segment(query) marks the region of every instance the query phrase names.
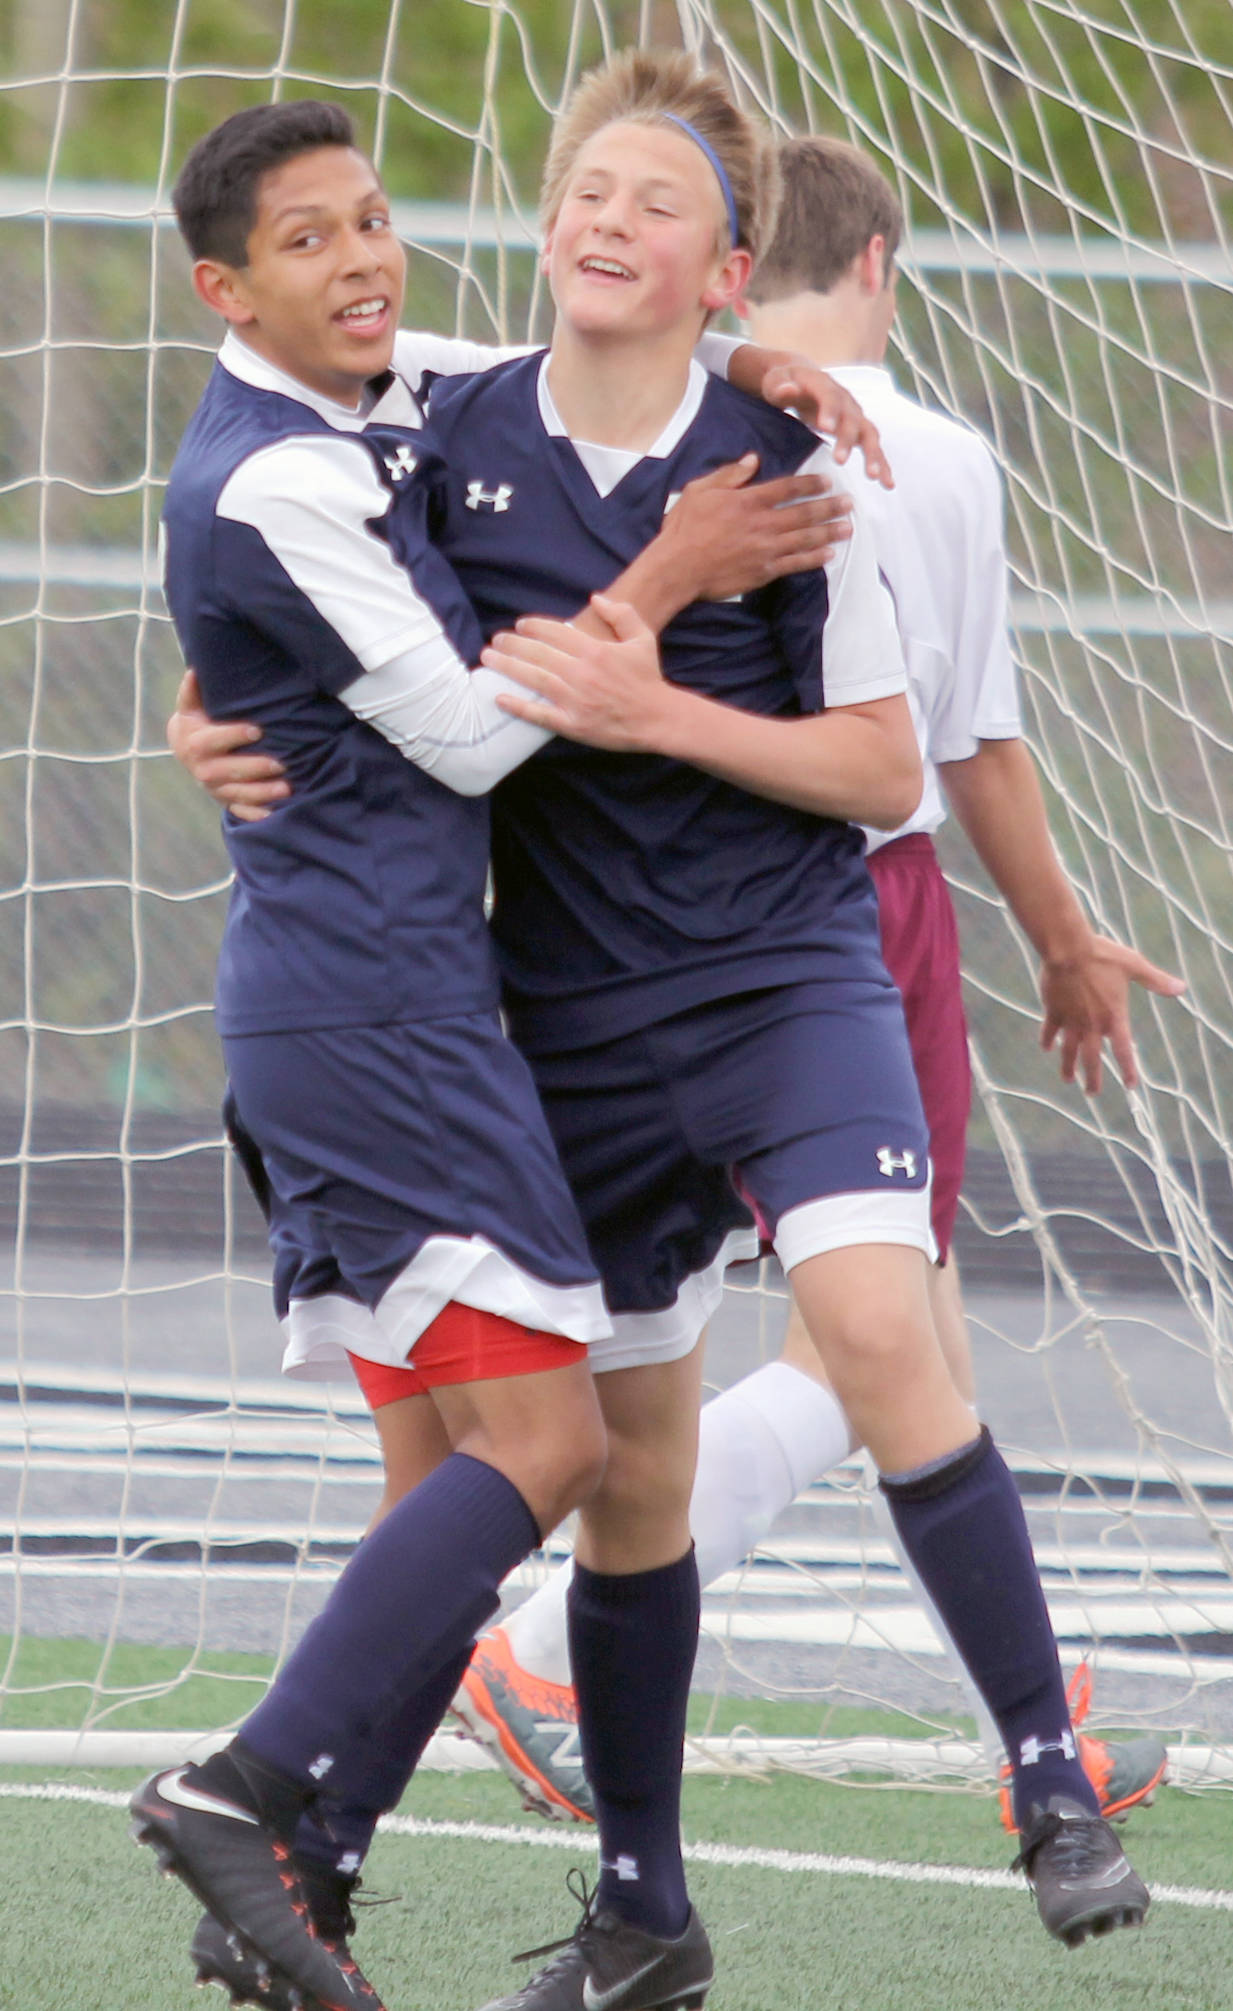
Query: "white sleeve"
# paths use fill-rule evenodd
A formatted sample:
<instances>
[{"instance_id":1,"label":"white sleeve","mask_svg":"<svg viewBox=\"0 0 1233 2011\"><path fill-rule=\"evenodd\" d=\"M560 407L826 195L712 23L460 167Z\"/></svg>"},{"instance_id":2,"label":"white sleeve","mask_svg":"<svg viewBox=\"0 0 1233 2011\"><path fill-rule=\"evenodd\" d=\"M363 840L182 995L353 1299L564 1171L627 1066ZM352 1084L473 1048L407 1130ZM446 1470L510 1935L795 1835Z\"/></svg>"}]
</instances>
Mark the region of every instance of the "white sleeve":
<instances>
[{"instance_id":1,"label":"white sleeve","mask_svg":"<svg viewBox=\"0 0 1233 2011\"><path fill-rule=\"evenodd\" d=\"M235 583L253 620L302 658L330 666L321 684L393 743L405 757L463 795L482 794L551 736L501 711L494 702L498 691L521 689L484 668L472 672L459 655L435 610L371 526L385 515L392 501L365 449L348 437L315 435L302 440L285 440L249 458L230 478L217 504L219 517L257 533L263 558Z\"/></svg>"},{"instance_id":2,"label":"white sleeve","mask_svg":"<svg viewBox=\"0 0 1233 2011\"><path fill-rule=\"evenodd\" d=\"M425 374L441 376L478 374L505 362L533 353L544 345L487 345L419 330L399 330L395 338L393 368L418 393Z\"/></svg>"},{"instance_id":3,"label":"white sleeve","mask_svg":"<svg viewBox=\"0 0 1233 2011\"><path fill-rule=\"evenodd\" d=\"M279 440L241 463L224 486L217 505L218 518L253 529L288 580L287 603L296 594L334 630L364 670L371 669L412 646L443 634L441 622L372 525L384 519L394 498L380 480L366 448L345 434L323 434ZM276 582L272 574L257 617L266 630L279 634Z\"/></svg>"},{"instance_id":4,"label":"white sleeve","mask_svg":"<svg viewBox=\"0 0 1233 2011\"><path fill-rule=\"evenodd\" d=\"M727 379L730 362L736 351L749 344L751 338L744 336L734 337L708 331L700 337L694 352L696 360L712 374Z\"/></svg>"},{"instance_id":5,"label":"white sleeve","mask_svg":"<svg viewBox=\"0 0 1233 2011\"><path fill-rule=\"evenodd\" d=\"M947 610L951 640L949 674L939 681L929 709L930 753L938 762L969 758L983 739L1016 738L1023 732L1018 687L1008 630L1007 563L1003 532L1004 502L1000 472L985 443L972 434L962 463L951 467L954 489L951 532L946 551L933 551L940 575L939 585Z\"/></svg>"},{"instance_id":6,"label":"white sleeve","mask_svg":"<svg viewBox=\"0 0 1233 2011\"><path fill-rule=\"evenodd\" d=\"M892 598L879 572L872 528L856 484L851 484L852 534L827 565L828 607L823 636L823 690L826 707L861 704L907 691L907 676ZM837 489L845 485L829 446L822 445L805 460L798 472L824 474Z\"/></svg>"},{"instance_id":7,"label":"white sleeve","mask_svg":"<svg viewBox=\"0 0 1233 2011\"><path fill-rule=\"evenodd\" d=\"M499 691L526 695L525 688L483 666L468 672L446 642L440 652L410 651L364 676L338 694L344 704L389 740L404 757L456 792L468 796L484 794L552 737L547 731L502 711L495 703Z\"/></svg>"}]
</instances>

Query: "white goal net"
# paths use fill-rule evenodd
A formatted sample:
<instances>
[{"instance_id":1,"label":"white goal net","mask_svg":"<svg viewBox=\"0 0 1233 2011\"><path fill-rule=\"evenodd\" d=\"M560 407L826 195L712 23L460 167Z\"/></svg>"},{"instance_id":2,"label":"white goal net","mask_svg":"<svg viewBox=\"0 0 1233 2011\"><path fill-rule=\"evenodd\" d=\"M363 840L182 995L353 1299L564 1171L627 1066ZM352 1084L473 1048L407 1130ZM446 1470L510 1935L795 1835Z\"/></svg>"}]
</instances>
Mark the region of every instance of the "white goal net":
<instances>
[{"instance_id":1,"label":"white goal net","mask_svg":"<svg viewBox=\"0 0 1233 2011\"><path fill-rule=\"evenodd\" d=\"M1227 1780L1233 1748L1233 1186L1233 370L1233 93L1228 0L512 0L246 0L0 1L0 1212L0 1759L132 1754L132 1739L235 1719L332 1582L376 1498L377 1452L358 1397L280 1386L260 1227L222 1148L209 992L227 882L214 816L166 755L162 728L181 671L153 560L161 488L215 342L169 217L168 188L190 142L231 109L275 95L340 95L380 160L411 244L411 319L482 339L547 328L533 252L536 175L554 108L588 61L631 40L696 47L778 126L841 133L866 147L899 187L908 220L894 364L902 385L983 429L1006 477L1016 655L1058 845L1096 923L1187 978L1182 1001L1136 1001L1143 1087L1086 1101L1037 1050L1034 962L959 840L944 847L960 910L979 1095L959 1241L984 1408L1019 1476L1065 1660L1094 1662L1097 1717L1167 1734L1179 1778ZM883 1710L934 1736L884 1751L921 1775L972 1768L946 1729L963 1701L870 1516L866 1476L856 1463L806 1495L741 1575L708 1594L698 1687L712 1698L709 1756L739 1765L758 1753L825 1770L870 1762L853 1711ZM776 1349L785 1306L779 1279L735 1283L713 1337L710 1374L724 1384ZM781 1746L725 1740L746 1699L790 1702Z\"/></svg>"}]
</instances>

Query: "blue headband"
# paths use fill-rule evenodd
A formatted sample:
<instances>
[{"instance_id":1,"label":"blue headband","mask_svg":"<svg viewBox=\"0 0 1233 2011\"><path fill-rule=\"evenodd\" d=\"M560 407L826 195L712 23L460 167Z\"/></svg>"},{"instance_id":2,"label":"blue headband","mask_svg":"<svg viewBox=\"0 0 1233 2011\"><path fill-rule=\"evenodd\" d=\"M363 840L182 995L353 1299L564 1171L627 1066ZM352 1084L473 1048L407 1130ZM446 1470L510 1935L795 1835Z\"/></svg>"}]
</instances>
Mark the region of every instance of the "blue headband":
<instances>
[{"instance_id":1,"label":"blue headband","mask_svg":"<svg viewBox=\"0 0 1233 2011\"><path fill-rule=\"evenodd\" d=\"M692 125L682 118L666 110L661 115L691 138L707 158L718 180L725 203L732 247L737 248L740 237L736 205L728 175L717 153L704 136Z\"/></svg>"}]
</instances>

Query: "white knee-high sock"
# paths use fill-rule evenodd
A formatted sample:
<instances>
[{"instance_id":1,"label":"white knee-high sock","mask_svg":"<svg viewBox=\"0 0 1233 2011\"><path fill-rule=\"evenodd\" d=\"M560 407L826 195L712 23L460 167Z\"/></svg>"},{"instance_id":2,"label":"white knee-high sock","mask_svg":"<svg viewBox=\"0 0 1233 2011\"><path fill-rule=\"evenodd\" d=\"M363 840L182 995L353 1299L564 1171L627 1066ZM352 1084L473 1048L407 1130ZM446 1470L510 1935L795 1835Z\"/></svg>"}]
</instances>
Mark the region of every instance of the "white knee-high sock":
<instances>
[{"instance_id":1,"label":"white knee-high sock","mask_svg":"<svg viewBox=\"0 0 1233 2011\"><path fill-rule=\"evenodd\" d=\"M566 1597L573 1572L573 1557L566 1559L526 1601L500 1622L508 1637L516 1661L528 1672L546 1681L567 1686L572 1683L567 1634Z\"/></svg>"},{"instance_id":2,"label":"white knee-high sock","mask_svg":"<svg viewBox=\"0 0 1233 2011\"><path fill-rule=\"evenodd\" d=\"M774 1361L708 1402L701 1410L699 1456L690 1514L700 1582L705 1585L740 1564L807 1484L851 1453L852 1439L847 1419L832 1392L789 1364ZM567 1562L503 1622L517 1661L532 1674L564 1685L571 1681L565 1633L565 1597L572 1565Z\"/></svg>"},{"instance_id":3,"label":"white knee-high sock","mask_svg":"<svg viewBox=\"0 0 1233 2011\"><path fill-rule=\"evenodd\" d=\"M690 1514L700 1580L704 1586L743 1561L807 1484L848 1456L852 1448L851 1426L832 1392L793 1366L779 1360L766 1365L706 1404L701 1411L699 1456Z\"/></svg>"}]
</instances>

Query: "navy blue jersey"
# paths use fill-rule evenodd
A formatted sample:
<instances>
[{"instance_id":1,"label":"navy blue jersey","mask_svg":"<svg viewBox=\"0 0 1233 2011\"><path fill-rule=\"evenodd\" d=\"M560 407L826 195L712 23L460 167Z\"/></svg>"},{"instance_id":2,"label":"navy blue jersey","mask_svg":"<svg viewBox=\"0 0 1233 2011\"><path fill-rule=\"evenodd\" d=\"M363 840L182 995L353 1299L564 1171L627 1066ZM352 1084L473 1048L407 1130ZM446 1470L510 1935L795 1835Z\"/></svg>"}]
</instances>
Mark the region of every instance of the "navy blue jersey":
<instances>
[{"instance_id":1,"label":"navy blue jersey","mask_svg":"<svg viewBox=\"0 0 1233 2011\"><path fill-rule=\"evenodd\" d=\"M262 748L283 762L293 791L263 822L223 821L236 878L219 963L216 1004L224 1034L371 1024L487 1010L497 1001L496 972L483 914L488 841L487 801L455 793L407 760L337 695L411 648L456 652L463 664L475 662L480 638L464 594L425 536L422 416L406 383L392 374L366 415L352 414L296 384L230 337L182 442L170 479L164 515L166 591L186 660L196 669L207 710L216 718L254 720L263 728Z\"/></svg>"},{"instance_id":2,"label":"navy blue jersey","mask_svg":"<svg viewBox=\"0 0 1233 2011\"><path fill-rule=\"evenodd\" d=\"M861 836L854 828L771 802L679 762L657 757L606 753L556 739L499 785L494 797L495 933L513 1031L530 1052L602 1040L723 995L829 974L822 927L838 902L869 892ZM528 357L476 376L433 385L429 424L441 454L433 472L432 535L462 582L488 636L528 611L569 618L649 544L685 483L753 450L765 478L796 471L816 453L817 441L801 424L694 367L680 423L602 495L570 440L552 428L540 357ZM827 699L832 666L821 653L828 585L821 571L792 576L734 601L692 604L662 634L664 671L676 682L755 713L786 718L819 711ZM879 690L841 688L831 701L849 702L903 687L898 651Z\"/></svg>"}]
</instances>

